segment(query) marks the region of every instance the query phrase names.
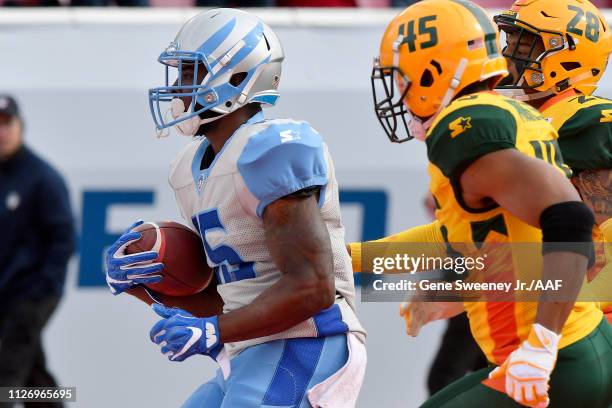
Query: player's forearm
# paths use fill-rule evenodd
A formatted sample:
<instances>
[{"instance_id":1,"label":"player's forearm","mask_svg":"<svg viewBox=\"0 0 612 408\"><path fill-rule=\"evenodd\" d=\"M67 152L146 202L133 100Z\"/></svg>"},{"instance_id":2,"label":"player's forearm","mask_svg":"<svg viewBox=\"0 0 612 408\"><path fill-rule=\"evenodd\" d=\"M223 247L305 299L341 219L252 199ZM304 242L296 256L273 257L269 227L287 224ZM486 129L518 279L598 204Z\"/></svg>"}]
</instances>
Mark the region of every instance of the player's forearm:
<instances>
[{"instance_id":1,"label":"player's forearm","mask_svg":"<svg viewBox=\"0 0 612 408\"><path fill-rule=\"evenodd\" d=\"M558 280L562 281L562 286L558 291L546 290L542 292L539 300L537 313L536 322L549 329L557 333L560 333L574 305L583 283L588 263L588 259L584 256L569 252L553 252L544 256L544 264L542 278L544 282L554 282Z\"/></svg>"},{"instance_id":2,"label":"player's forearm","mask_svg":"<svg viewBox=\"0 0 612 408\"><path fill-rule=\"evenodd\" d=\"M367 243L411 243L410 249L416 254L432 258L445 256L446 252L446 247L443 236L440 229L441 225L437 220L429 224L414 227L396 234L391 235L377 240L364 242ZM347 248L351 256L353 268L353 272L362 272L361 260L362 246L365 243L349 243Z\"/></svg>"},{"instance_id":3,"label":"player's forearm","mask_svg":"<svg viewBox=\"0 0 612 408\"><path fill-rule=\"evenodd\" d=\"M561 287L554 290L545 290L541 293L535 322L555 332L560 333L581 289L590 259L594 257L592 241L592 228L594 224L594 216L583 202L569 201L549 206L540 215L540 224L542 232L543 271L542 278L544 282L553 282L557 280L561 282Z\"/></svg>"},{"instance_id":4,"label":"player's forearm","mask_svg":"<svg viewBox=\"0 0 612 408\"><path fill-rule=\"evenodd\" d=\"M333 303L335 291L334 282L334 266L329 233L320 213L315 195L286 196L268 205L263 215L266 243L274 264L284 274L274 285L263 292L249 305L223 315L219 317L219 329L223 342L232 342L270 335L283 331L313 316Z\"/></svg>"},{"instance_id":5,"label":"player's forearm","mask_svg":"<svg viewBox=\"0 0 612 408\"><path fill-rule=\"evenodd\" d=\"M485 155L468 167L461 176L461 184L464 194L473 197L490 197L498 204L526 223L539 227L542 231L542 252L544 256L544 264L541 278L543 282L561 280L561 290L541 292L536 322L550 330L560 332L576 299L586 272L589 258L593 255L592 239L593 215L587 206L582 202L576 190L561 173L542 161L523 156L515 151L507 149Z\"/></svg>"},{"instance_id":6,"label":"player's forearm","mask_svg":"<svg viewBox=\"0 0 612 408\"><path fill-rule=\"evenodd\" d=\"M183 309L198 317L208 317L223 314L223 302L216 289L215 285L211 285L202 291L196 294L188 296L182 296L178 297L165 295L140 286L127 290L127 293L150 305L154 303L159 302L168 307L175 307Z\"/></svg>"},{"instance_id":7,"label":"player's forearm","mask_svg":"<svg viewBox=\"0 0 612 408\"><path fill-rule=\"evenodd\" d=\"M333 304L335 290L332 275L327 279L320 279L313 276L308 279L296 279L289 275L284 275L277 283L265 291L252 302L246 306L223 315L219 317L219 329L223 342L232 342L272 335L288 329L312 317L322 310L329 307Z\"/></svg>"}]
</instances>

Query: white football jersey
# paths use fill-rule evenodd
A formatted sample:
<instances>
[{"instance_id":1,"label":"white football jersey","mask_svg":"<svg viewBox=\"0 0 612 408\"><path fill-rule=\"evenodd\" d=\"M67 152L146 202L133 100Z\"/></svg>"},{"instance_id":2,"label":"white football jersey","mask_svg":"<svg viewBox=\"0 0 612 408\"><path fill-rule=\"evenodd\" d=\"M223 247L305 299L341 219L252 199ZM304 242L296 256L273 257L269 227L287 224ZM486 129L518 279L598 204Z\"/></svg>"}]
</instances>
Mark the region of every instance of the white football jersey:
<instances>
[{"instance_id":1,"label":"white football jersey","mask_svg":"<svg viewBox=\"0 0 612 408\"><path fill-rule=\"evenodd\" d=\"M273 262L265 241L262 215L266 206L277 199L307 187L321 186L319 203L322 216L330 235L334 261L336 300L333 306L287 330L270 336L225 345L231 356L247 346L282 338L311 337L324 336L351 331L365 339L365 332L355 314L355 292L351 262L345 247L343 226L341 222L338 187L331 158L321 137L308 123L291 120L265 120L261 111L239 128L226 143L207 168L201 168L209 143L204 137L196 138L180 153L172 164L169 179L182 215L200 233L206 252L208 264L215 269L218 285L217 289L224 302L224 314L245 306L280 279L281 273Z\"/></svg>"}]
</instances>

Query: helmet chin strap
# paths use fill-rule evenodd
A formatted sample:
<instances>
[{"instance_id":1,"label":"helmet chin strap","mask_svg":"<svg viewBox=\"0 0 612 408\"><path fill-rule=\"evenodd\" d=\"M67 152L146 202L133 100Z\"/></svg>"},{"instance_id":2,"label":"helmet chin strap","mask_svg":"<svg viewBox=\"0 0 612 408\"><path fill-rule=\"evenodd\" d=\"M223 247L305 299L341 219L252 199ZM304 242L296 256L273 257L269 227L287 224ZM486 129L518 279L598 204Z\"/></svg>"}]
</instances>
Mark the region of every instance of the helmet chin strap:
<instances>
[{"instance_id":1,"label":"helmet chin strap","mask_svg":"<svg viewBox=\"0 0 612 408\"><path fill-rule=\"evenodd\" d=\"M501 89L497 90L501 95L523 102L544 98L553 95L552 87L550 90L533 93L527 93L522 89Z\"/></svg>"},{"instance_id":2,"label":"helmet chin strap","mask_svg":"<svg viewBox=\"0 0 612 408\"><path fill-rule=\"evenodd\" d=\"M200 126L201 119L197 114L176 124L175 127L180 134L184 136L194 136ZM175 98L171 100L170 112L174 120L180 119L190 114L185 109L184 103L180 98Z\"/></svg>"},{"instance_id":3,"label":"helmet chin strap","mask_svg":"<svg viewBox=\"0 0 612 408\"><path fill-rule=\"evenodd\" d=\"M229 112L210 118L202 119L198 114L183 120L175 125L174 126L181 135L189 137L193 137L197 132L201 125L214 121L228 114ZM177 120L192 114L186 111L184 103L179 97L172 99L170 107L166 113L166 116L170 115L175 120ZM167 132L162 131L158 131L158 138L165 137L169 134Z\"/></svg>"},{"instance_id":4,"label":"helmet chin strap","mask_svg":"<svg viewBox=\"0 0 612 408\"><path fill-rule=\"evenodd\" d=\"M497 89L498 92L503 95L523 102L527 101L540 99L556 94L555 90L556 86L546 90L532 93L528 93L523 89ZM567 80L568 86L566 89L568 89L573 85L579 82L589 78L593 76L592 73L587 71L581 74L571 78ZM524 77L522 77L520 82L516 85L522 85L524 82Z\"/></svg>"},{"instance_id":5,"label":"helmet chin strap","mask_svg":"<svg viewBox=\"0 0 612 408\"><path fill-rule=\"evenodd\" d=\"M428 127L430 126L434 119L452 100L456 93L456 90L460 84L464 73L467 67L468 61L466 58L462 58L459 63L454 75L451 81L450 85L441 102L440 106L437 111L426 123L428 123Z\"/></svg>"},{"instance_id":6,"label":"helmet chin strap","mask_svg":"<svg viewBox=\"0 0 612 408\"><path fill-rule=\"evenodd\" d=\"M428 130L435 119L439 114L452 100L460 83L467 66L468 62L467 58L462 58L459 63L448 88L437 111L429 118L424 122L411 114L411 118L409 120L408 126L412 136L419 140L424 140Z\"/></svg>"},{"instance_id":7,"label":"helmet chin strap","mask_svg":"<svg viewBox=\"0 0 612 408\"><path fill-rule=\"evenodd\" d=\"M156 129L156 132L155 137L158 139L160 139L168 137L170 133L168 128L164 128L162 129Z\"/></svg>"}]
</instances>

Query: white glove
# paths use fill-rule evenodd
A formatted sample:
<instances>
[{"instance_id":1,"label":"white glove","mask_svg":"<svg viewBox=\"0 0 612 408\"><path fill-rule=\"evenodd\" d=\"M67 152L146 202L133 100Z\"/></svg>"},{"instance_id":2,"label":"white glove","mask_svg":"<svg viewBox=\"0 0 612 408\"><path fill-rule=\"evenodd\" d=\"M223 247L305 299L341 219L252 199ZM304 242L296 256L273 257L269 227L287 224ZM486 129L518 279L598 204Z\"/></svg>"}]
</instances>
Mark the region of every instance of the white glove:
<instances>
[{"instance_id":1,"label":"white glove","mask_svg":"<svg viewBox=\"0 0 612 408\"><path fill-rule=\"evenodd\" d=\"M489 378L494 379L506 376L505 386L506 394L522 405L538 408L548 407L549 401L548 393L550 376L555 366L559 343L561 336L537 323L533 325L527 340L522 343L520 347L510 354L504 363L490 373Z\"/></svg>"}]
</instances>

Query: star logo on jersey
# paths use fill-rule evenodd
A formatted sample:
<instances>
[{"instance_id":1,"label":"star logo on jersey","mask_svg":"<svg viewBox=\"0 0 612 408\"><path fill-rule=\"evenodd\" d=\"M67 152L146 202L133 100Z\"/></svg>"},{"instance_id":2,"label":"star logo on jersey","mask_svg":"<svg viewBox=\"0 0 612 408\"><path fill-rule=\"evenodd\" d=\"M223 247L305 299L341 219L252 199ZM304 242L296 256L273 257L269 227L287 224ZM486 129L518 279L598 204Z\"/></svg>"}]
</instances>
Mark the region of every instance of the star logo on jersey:
<instances>
[{"instance_id":1,"label":"star logo on jersey","mask_svg":"<svg viewBox=\"0 0 612 408\"><path fill-rule=\"evenodd\" d=\"M280 135L281 143L284 143L301 139L299 132L298 132L294 130L286 130L281 132L280 131Z\"/></svg>"},{"instance_id":2,"label":"star logo on jersey","mask_svg":"<svg viewBox=\"0 0 612 408\"><path fill-rule=\"evenodd\" d=\"M467 129L472 128L471 121L471 117L460 117L455 120L449 124L449 129L452 131L450 135L452 139L454 138L462 133Z\"/></svg>"},{"instance_id":3,"label":"star logo on jersey","mask_svg":"<svg viewBox=\"0 0 612 408\"><path fill-rule=\"evenodd\" d=\"M603 110L601 111L602 117L600 120L601 123L612 123L612 109L607 109L609 110Z\"/></svg>"}]
</instances>

